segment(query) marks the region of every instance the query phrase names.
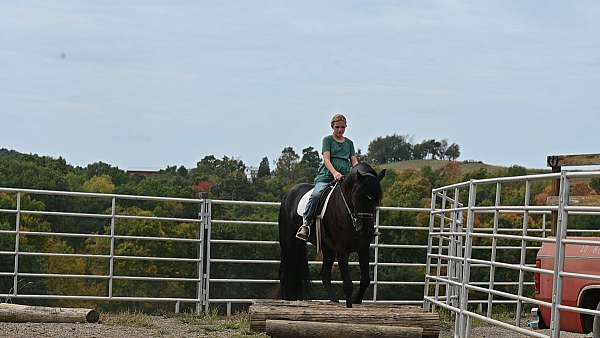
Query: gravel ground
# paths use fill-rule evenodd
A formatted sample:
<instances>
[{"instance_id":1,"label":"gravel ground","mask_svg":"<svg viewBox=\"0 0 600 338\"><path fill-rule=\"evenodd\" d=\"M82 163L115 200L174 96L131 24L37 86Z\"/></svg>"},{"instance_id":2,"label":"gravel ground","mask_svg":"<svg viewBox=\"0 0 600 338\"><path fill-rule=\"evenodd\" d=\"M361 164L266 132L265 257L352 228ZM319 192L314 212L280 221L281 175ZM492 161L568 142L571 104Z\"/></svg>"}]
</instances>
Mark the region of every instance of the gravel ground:
<instances>
[{"instance_id":1,"label":"gravel ground","mask_svg":"<svg viewBox=\"0 0 600 338\"><path fill-rule=\"evenodd\" d=\"M135 322L126 325L100 324L33 323L0 323L0 336L8 338L19 337L90 337L104 338L113 337L130 337L134 338L157 337L210 337L223 338L246 337L268 337L265 335L253 334L245 330L227 328L227 320L213 321L209 324L203 323L183 323L181 319L155 316L145 316L150 324L143 324L145 327ZM508 330L491 326L479 326L472 329L471 337L500 338L506 338L527 337ZM560 337L571 338L592 337L587 335L564 333ZM445 338L453 337L453 332L446 330L441 332L440 337ZM540 333L549 334L549 330L539 330Z\"/></svg>"},{"instance_id":2,"label":"gravel ground","mask_svg":"<svg viewBox=\"0 0 600 338\"><path fill-rule=\"evenodd\" d=\"M130 320L124 325L119 325L104 323L95 324L89 323L8 323L0 322L0 337L6 338L21 337L63 337L67 338L76 337L96 338L123 337L139 338L154 337L213 337L217 338L250 337L267 337L263 335L254 334L245 329L227 328L232 325L230 320L212 320L208 323L202 320L192 323L184 323L181 318L174 318L155 316L144 316L143 320L137 319Z\"/></svg>"},{"instance_id":3,"label":"gravel ground","mask_svg":"<svg viewBox=\"0 0 600 338\"><path fill-rule=\"evenodd\" d=\"M471 333L471 337L484 338L516 338L527 337L529 336L522 335L509 330L493 326L485 326L481 327L477 327L473 328ZM592 337L592 335L576 334L572 333L562 332L561 334L561 338L577 338ZM447 331L442 331L439 338L448 338L453 337L453 332ZM534 332L541 333L546 335L550 334L549 330L537 330Z\"/></svg>"}]
</instances>

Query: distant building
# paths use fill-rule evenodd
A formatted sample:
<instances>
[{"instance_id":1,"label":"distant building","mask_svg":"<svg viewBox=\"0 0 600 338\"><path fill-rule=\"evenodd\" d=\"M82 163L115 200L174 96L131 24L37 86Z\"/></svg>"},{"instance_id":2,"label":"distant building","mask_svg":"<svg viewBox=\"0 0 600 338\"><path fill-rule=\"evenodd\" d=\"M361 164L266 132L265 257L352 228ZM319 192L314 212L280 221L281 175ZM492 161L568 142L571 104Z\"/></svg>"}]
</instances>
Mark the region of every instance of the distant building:
<instances>
[{"instance_id":1,"label":"distant building","mask_svg":"<svg viewBox=\"0 0 600 338\"><path fill-rule=\"evenodd\" d=\"M244 171L244 173L249 181L250 181L254 180L257 176L258 172L258 167L255 167L247 166Z\"/></svg>"}]
</instances>

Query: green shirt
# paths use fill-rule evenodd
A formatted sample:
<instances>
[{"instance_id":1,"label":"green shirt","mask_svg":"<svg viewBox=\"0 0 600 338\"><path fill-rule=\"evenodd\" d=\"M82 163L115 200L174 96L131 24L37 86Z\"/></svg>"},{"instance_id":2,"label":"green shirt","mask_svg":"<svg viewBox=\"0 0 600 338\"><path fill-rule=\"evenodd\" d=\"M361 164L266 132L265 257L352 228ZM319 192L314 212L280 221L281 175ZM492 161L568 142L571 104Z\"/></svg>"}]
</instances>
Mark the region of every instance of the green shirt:
<instances>
[{"instance_id":1,"label":"green shirt","mask_svg":"<svg viewBox=\"0 0 600 338\"><path fill-rule=\"evenodd\" d=\"M332 135L330 135L323 138L322 145L322 153L329 152L331 161L335 169L343 175L345 176L349 174L351 167L351 157L356 155L353 143L349 138L345 138L344 142L339 142L334 139ZM323 162L319 168L318 172L315 178L315 182L331 182L334 178Z\"/></svg>"}]
</instances>

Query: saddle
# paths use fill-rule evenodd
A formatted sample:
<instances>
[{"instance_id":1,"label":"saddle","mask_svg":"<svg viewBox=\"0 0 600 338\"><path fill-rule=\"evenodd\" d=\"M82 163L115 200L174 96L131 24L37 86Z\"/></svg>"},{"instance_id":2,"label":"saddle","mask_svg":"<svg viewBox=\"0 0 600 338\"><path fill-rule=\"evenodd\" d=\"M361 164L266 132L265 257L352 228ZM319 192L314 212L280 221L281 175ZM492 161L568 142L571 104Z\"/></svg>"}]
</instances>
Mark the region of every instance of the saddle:
<instances>
[{"instance_id":1,"label":"saddle","mask_svg":"<svg viewBox=\"0 0 600 338\"><path fill-rule=\"evenodd\" d=\"M335 183L330 184L322 191L318 201L318 206L316 212L317 218L322 218L325 213L329 199L332 193L335 186ZM303 195L298 204L297 209L297 213L299 216L303 216L305 210L311 195L314 189L314 188L308 191Z\"/></svg>"},{"instance_id":2,"label":"saddle","mask_svg":"<svg viewBox=\"0 0 600 338\"><path fill-rule=\"evenodd\" d=\"M335 187L338 183L332 182L321 192L318 203L318 207L317 207L314 225L310 227L313 228L314 226L314 232L316 235L316 247L317 252L316 254L317 260L322 260L322 230L321 221L325 214L330 197L333 192ZM298 205L297 210L298 215L302 216L303 215L310 197L314 189L314 188L308 191L304 194L300 200Z\"/></svg>"}]
</instances>

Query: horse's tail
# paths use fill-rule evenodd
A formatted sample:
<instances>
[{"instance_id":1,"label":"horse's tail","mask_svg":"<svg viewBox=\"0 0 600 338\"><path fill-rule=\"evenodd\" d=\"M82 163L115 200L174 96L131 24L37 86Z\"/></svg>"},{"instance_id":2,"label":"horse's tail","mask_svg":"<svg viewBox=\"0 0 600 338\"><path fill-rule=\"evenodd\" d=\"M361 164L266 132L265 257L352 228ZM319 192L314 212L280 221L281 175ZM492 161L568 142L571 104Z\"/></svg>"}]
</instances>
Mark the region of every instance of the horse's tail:
<instances>
[{"instance_id":1,"label":"horse's tail","mask_svg":"<svg viewBox=\"0 0 600 338\"><path fill-rule=\"evenodd\" d=\"M298 227L297 225L291 224L290 220L287 216L289 212L286 208L286 199L284 199L279 211L279 238L281 253L281 257L279 273L281 291L281 298L285 300L300 300L309 299L310 295L310 278L307 253L307 246L305 242L295 238L295 233Z\"/></svg>"}]
</instances>

